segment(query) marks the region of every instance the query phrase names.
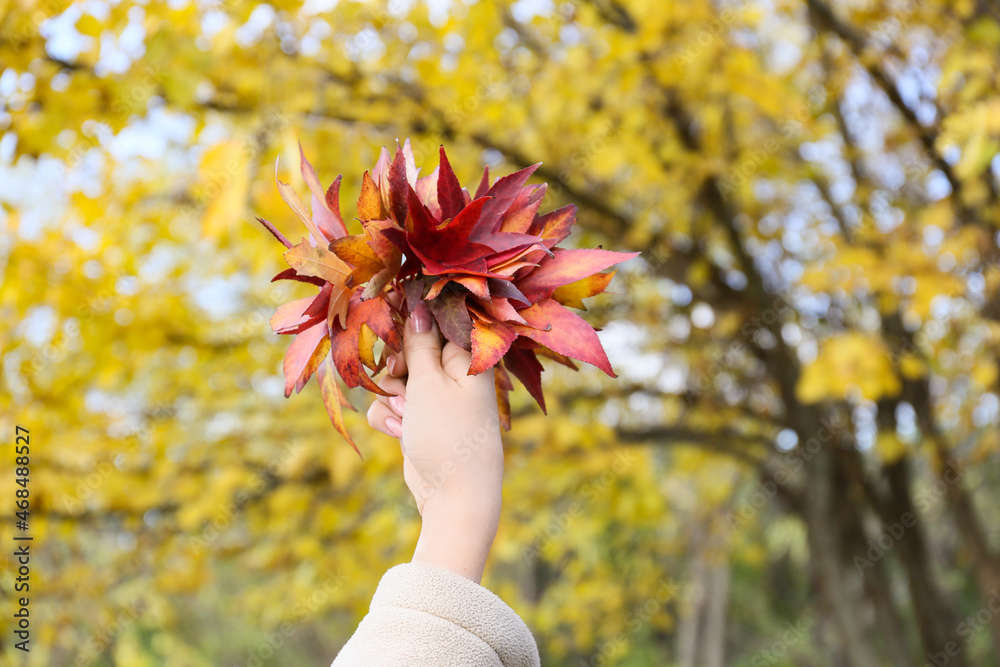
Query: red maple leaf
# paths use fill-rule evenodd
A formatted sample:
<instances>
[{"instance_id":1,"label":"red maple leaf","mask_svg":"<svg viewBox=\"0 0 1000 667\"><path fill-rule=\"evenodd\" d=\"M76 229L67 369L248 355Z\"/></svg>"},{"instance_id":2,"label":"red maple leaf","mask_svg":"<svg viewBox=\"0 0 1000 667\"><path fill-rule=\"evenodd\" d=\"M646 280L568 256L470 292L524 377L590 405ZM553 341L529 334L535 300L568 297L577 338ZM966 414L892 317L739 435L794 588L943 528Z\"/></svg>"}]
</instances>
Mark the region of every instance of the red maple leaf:
<instances>
[{"instance_id":1,"label":"red maple leaf","mask_svg":"<svg viewBox=\"0 0 1000 667\"><path fill-rule=\"evenodd\" d=\"M365 285L387 269L398 269L399 262L393 263L386 239L372 247L365 240L379 229L377 223L366 227L362 234L349 237L340 213L339 200L340 176L324 193L315 171L302 152L300 147L300 169L312 196L309 211L290 186L277 180L279 192L307 228L309 237L294 245L268 221L258 218L262 225L287 248L284 257L290 267L276 275L273 280L294 280L320 286L316 296L296 300L280 306L270 321L274 333L296 336L286 353L283 365L286 397L301 390L313 375L317 375L325 407L336 430L358 451L343 421L342 407L352 408L337 384L337 373L348 387L362 386L373 392L384 393L372 380L363 365L377 373L382 361L375 362L373 351L377 337L395 350L400 350L400 339L390 305L384 299L362 301ZM370 195L364 201L370 206Z\"/></svg>"},{"instance_id":2,"label":"red maple leaf","mask_svg":"<svg viewBox=\"0 0 1000 667\"><path fill-rule=\"evenodd\" d=\"M375 358L375 342L380 338L391 351L400 349L402 318L421 300L425 300L444 337L472 352L471 375L493 369L503 427L510 428L509 391L516 376L545 411L539 355L576 369L573 359L589 363L616 377L594 328L568 308L586 309L582 300L604 291L614 274L599 272L639 254L594 249L563 249L556 246L568 237L577 214L572 205L544 214L538 213L547 186L526 184L538 165L528 167L490 183L487 167L474 196L461 186L442 147L438 169L419 178L408 139L392 158L384 147L371 173L365 172L357 205L361 232L349 236L339 211L339 179L323 194L314 170L303 155L299 166L312 193L311 215L291 188L279 182L281 194L307 227L310 236L294 247L271 223L259 220L288 249L285 254L291 267L274 277L320 285L318 295L280 306L271 322L275 333L296 335L285 361L286 395L301 389L314 372L318 375L325 406L335 427L350 442L340 409L347 403L334 375L338 373L346 385L384 394L367 372L379 372L384 360Z\"/></svg>"}]
</instances>

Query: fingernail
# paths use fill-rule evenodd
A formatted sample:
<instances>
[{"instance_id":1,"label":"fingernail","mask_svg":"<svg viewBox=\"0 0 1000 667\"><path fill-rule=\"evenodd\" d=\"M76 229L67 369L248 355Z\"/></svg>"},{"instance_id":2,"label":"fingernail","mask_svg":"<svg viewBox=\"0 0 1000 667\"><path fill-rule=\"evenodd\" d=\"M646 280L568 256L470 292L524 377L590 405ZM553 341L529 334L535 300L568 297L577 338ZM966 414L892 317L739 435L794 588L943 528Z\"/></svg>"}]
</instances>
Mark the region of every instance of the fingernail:
<instances>
[{"instance_id":1,"label":"fingernail","mask_svg":"<svg viewBox=\"0 0 1000 667\"><path fill-rule=\"evenodd\" d=\"M428 307L424 301L419 301L417 305L414 309L411 315L411 320L414 333L423 333L431 330L431 316Z\"/></svg>"},{"instance_id":2,"label":"fingernail","mask_svg":"<svg viewBox=\"0 0 1000 667\"><path fill-rule=\"evenodd\" d=\"M394 368L396 361L395 356L389 356L387 362L387 367L390 374L393 374Z\"/></svg>"},{"instance_id":3,"label":"fingernail","mask_svg":"<svg viewBox=\"0 0 1000 667\"><path fill-rule=\"evenodd\" d=\"M402 424L400 420L394 417L388 417L385 422L386 428L394 437L400 438L402 435Z\"/></svg>"},{"instance_id":4,"label":"fingernail","mask_svg":"<svg viewBox=\"0 0 1000 667\"><path fill-rule=\"evenodd\" d=\"M390 397L388 401L393 410L399 414L403 414L404 405L405 401L403 396L398 395Z\"/></svg>"}]
</instances>

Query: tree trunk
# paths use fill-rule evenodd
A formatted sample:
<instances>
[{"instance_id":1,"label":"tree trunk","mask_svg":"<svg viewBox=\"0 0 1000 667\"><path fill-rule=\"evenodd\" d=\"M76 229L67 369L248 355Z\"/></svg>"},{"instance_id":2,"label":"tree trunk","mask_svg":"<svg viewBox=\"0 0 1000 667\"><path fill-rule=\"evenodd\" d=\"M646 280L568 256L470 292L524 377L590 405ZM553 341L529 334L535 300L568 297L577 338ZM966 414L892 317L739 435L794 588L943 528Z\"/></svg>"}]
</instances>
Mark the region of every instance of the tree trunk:
<instances>
[{"instance_id":1,"label":"tree trunk","mask_svg":"<svg viewBox=\"0 0 1000 667\"><path fill-rule=\"evenodd\" d=\"M951 447L942 434L935 419L928 377L904 382L903 397L913 405L918 416L918 422L922 430L930 440L935 452L938 466L937 473L944 486L947 505L959 534L973 564L973 571L981 593L980 600L985 605L995 595L1000 592L1000 557L992 551L971 497L965 488L961 468L952 455ZM916 347L911 334L903 328L901 317L886 318L884 325L890 333L904 342L906 349L912 349ZM994 664L1000 665L1000 614L993 614L990 622L995 659ZM895 422L893 414L892 422L894 428Z\"/></svg>"},{"instance_id":2,"label":"tree trunk","mask_svg":"<svg viewBox=\"0 0 1000 667\"><path fill-rule=\"evenodd\" d=\"M701 613L705 591L705 560L699 555L693 559L692 570L687 590L679 607L681 616L678 629L677 644L677 667L695 667L696 665Z\"/></svg>"},{"instance_id":3,"label":"tree trunk","mask_svg":"<svg viewBox=\"0 0 1000 667\"><path fill-rule=\"evenodd\" d=\"M729 599L730 569L727 562L722 562L711 567L708 574L708 587L706 599L705 620L705 630L703 634L702 663L705 667L724 667L725 661L725 636L726 616Z\"/></svg>"},{"instance_id":4,"label":"tree trunk","mask_svg":"<svg viewBox=\"0 0 1000 667\"><path fill-rule=\"evenodd\" d=\"M893 599L888 569L884 560L880 559L874 562L871 567L860 573L861 581L865 594L872 602L878 627L885 650L894 667L910 667L914 662L904 623ZM864 520L867 506L854 500L854 492L864 490L857 488L857 482L852 482L851 492L847 494L850 512L845 512L845 528L843 537L848 553L865 554L869 547L869 540L877 541L878 536L866 529ZM854 562L845 564L849 568L854 566Z\"/></svg>"},{"instance_id":5,"label":"tree trunk","mask_svg":"<svg viewBox=\"0 0 1000 667\"><path fill-rule=\"evenodd\" d=\"M884 524L894 531L903 528L890 550L896 552L906 571L921 640L928 657L943 654L949 658L948 667L962 667L967 663L961 650L964 642L957 632L957 620L951 603L939 588L934 578L923 532L923 528L910 495L909 460L905 456L884 470L884 475L889 484L890 495L885 507L887 514L881 517ZM956 646L958 655L952 655Z\"/></svg>"},{"instance_id":6,"label":"tree trunk","mask_svg":"<svg viewBox=\"0 0 1000 667\"><path fill-rule=\"evenodd\" d=\"M973 563L974 571L980 593L981 604L986 605L995 596L1000 595L1000 559L991 551L971 498L964 489L959 469L942 437L936 432L932 432L931 437L936 449L939 461L939 479L945 485L947 502L959 533ZM992 613L990 623L994 652L994 664L1000 665L1000 614Z\"/></svg>"},{"instance_id":7,"label":"tree trunk","mask_svg":"<svg viewBox=\"0 0 1000 667\"><path fill-rule=\"evenodd\" d=\"M836 526L842 503L834 496L833 478L834 474L833 453L825 446L817 452L806 466L811 486L804 496L804 515L807 525L811 564L814 582L829 608L834 625L841 640L844 660L848 667L866 667L877 664L866 643L856 608L856 600L852 600L841 566L842 560L838 543Z\"/></svg>"}]
</instances>

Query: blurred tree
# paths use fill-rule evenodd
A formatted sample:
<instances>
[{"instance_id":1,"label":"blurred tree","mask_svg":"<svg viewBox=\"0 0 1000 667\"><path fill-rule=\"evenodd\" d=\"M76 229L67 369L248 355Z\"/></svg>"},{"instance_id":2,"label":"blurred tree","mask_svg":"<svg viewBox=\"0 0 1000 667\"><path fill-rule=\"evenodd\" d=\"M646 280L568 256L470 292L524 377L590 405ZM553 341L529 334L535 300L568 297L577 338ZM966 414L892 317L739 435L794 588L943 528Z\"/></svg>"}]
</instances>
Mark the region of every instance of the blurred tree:
<instances>
[{"instance_id":1,"label":"blurred tree","mask_svg":"<svg viewBox=\"0 0 1000 667\"><path fill-rule=\"evenodd\" d=\"M1000 323L1000 97L1000 6L993 0L700 2L273 2L19 2L0 7L0 196L5 224L0 301L4 439L20 424L32 429L33 641L29 664L302 664L331 658L362 615L383 569L409 557L418 525L401 480L397 449L350 414L365 462L333 435L316 393L284 400L278 369L284 346L266 327L273 307L298 293L266 282L283 263L252 215L296 225L273 186L272 163L296 185L296 141L300 139L327 183L341 171L348 203L381 146L408 135L425 170L442 142L466 181L487 161L498 174L542 160L548 209L570 201L581 206L579 243L645 251L616 277L618 294L590 305L621 379L547 372L553 407L545 418L521 395L509 449L506 513L487 580L533 626L547 665L981 665L1000 656L1000 568L997 502ZM0 462L0 498L13 498L12 455ZM5 613L0 644L6 659L16 655Z\"/></svg>"}]
</instances>

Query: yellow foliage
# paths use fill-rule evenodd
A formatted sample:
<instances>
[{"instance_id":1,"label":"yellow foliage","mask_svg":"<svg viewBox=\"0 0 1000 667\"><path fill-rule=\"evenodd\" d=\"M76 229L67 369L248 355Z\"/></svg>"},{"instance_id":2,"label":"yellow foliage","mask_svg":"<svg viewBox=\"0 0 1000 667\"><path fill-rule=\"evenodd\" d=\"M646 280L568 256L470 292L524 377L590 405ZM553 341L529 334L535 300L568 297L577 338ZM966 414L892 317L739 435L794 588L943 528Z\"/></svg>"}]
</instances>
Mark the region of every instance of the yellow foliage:
<instances>
[{"instance_id":1,"label":"yellow foliage","mask_svg":"<svg viewBox=\"0 0 1000 667\"><path fill-rule=\"evenodd\" d=\"M886 465L891 465L895 463L906 454L907 450L906 444L902 442L894 432L881 432L878 436L876 445L879 453L882 459Z\"/></svg>"},{"instance_id":2,"label":"yellow foliage","mask_svg":"<svg viewBox=\"0 0 1000 667\"><path fill-rule=\"evenodd\" d=\"M995 362L991 360L983 360L975 364L972 370L971 375L972 380L983 390L989 390L994 389L998 378L998 368Z\"/></svg>"},{"instance_id":3,"label":"yellow foliage","mask_svg":"<svg viewBox=\"0 0 1000 667\"><path fill-rule=\"evenodd\" d=\"M205 151L200 168L199 178L207 204L203 217L203 234L209 238L215 238L227 231L230 227L243 218L249 183L247 172L249 166L246 162L247 157L239 140L232 140L215 145Z\"/></svg>"},{"instance_id":4,"label":"yellow foliage","mask_svg":"<svg viewBox=\"0 0 1000 667\"><path fill-rule=\"evenodd\" d=\"M889 350L880 338L860 333L849 333L831 338L822 344L818 357L804 369L796 390L797 398L806 403L814 403L829 399L841 400L849 398L852 391L858 392L856 397L874 401L883 397L897 394L902 386L895 373Z\"/></svg>"}]
</instances>

